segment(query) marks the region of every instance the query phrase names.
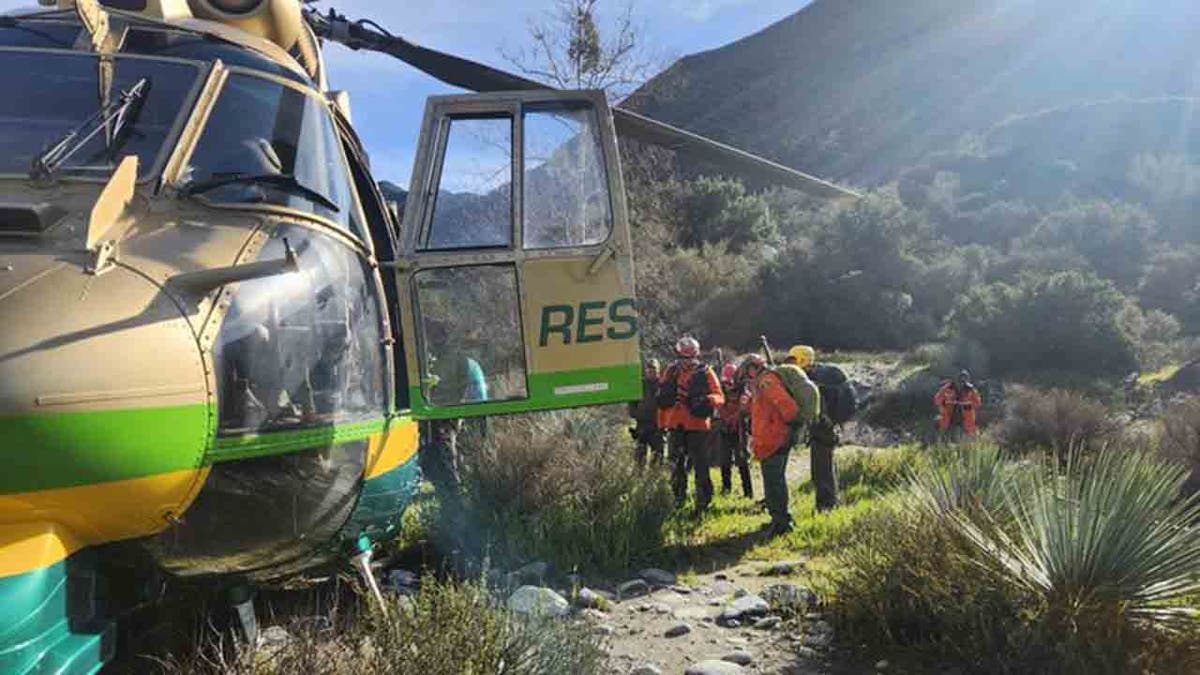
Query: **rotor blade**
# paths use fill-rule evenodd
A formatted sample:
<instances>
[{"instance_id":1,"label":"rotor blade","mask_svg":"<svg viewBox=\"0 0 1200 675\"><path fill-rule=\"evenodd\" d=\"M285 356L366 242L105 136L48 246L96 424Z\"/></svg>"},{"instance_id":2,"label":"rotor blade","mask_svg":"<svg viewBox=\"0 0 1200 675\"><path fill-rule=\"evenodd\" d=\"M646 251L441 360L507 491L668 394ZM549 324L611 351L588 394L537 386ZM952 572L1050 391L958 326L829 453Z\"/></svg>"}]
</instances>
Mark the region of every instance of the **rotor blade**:
<instances>
[{"instance_id":1,"label":"rotor blade","mask_svg":"<svg viewBox=\"0 0 1200 675\"><path fill-rule=\"evenodd\" d=\"M468 90L486 92L553 89L544 84L480 63L424 47L394 35L370 21L352 22L334 12L322 15L314 11L306 13L310 25L318 36L343 44L353 49L365 49L386 53L445 83ZM821 198L858 197L856 193L750 153L618 107L613 107L613 116L617 132L640 141L684 151L691 156L727 169L731 173L755 180L791 187Z\"/></svg>"},{"instance_id":2,"label":"rotor blade","mask_svg":"<svg viewBox=\"0 0 1200 675\"><path fill-rule=\"evenodd\" d=\"M847 197L858 198L859 194L828 182L753 154L699 135L652 119L631 111L618 107L613 109L614 122L618 134L641 141L679 151L685 151L691 156L724 167L741 176L797 189L817 197L834 199Z\"/></svg>"}]
</instances>

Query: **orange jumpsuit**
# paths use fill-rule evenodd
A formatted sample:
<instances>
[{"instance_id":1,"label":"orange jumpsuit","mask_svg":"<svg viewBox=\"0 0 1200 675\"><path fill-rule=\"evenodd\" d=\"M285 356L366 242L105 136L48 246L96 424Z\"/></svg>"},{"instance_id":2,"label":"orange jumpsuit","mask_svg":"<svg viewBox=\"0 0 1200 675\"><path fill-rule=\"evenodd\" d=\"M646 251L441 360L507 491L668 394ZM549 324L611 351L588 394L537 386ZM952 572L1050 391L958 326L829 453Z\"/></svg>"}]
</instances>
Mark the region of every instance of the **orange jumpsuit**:
<instances>
[{"instance_id":1,"label":"orange jumpsuit","mask_svg":"<svg viewBox=\"0 0 1200 675\"><path fill-rule=\"evenodd\" d=\"M973 385L967 384L961 387L953 382L946 382L935 395L934 402L939 409L938 428L944 432L949 430L955 415L955 408L960 409L963 431L969 435L977 434L976 412L982 405L981 397Z\"/></svg>"}]
</instances>

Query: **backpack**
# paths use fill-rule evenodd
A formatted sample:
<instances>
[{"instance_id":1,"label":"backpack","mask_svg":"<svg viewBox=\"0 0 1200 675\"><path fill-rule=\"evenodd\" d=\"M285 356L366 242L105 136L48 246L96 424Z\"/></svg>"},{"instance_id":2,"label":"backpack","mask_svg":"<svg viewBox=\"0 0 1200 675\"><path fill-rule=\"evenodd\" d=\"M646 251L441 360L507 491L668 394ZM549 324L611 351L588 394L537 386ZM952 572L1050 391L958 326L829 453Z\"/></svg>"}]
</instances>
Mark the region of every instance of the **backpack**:
<instances>
[{"instance_id":1,"label":"backpack","mask_svg":"<svg viewBox=\"0 0 1200 675\"><path fill-rule=\"evenodd\" d=\"M822 413L826 416L835 424L843 424L853 418L858 409L857 393L853 385L841 369L831 365L815 365L810 375L814 383L819 387L822 404Z\"/></svg>"},{"instance_id":2,"label":"backpack","mask_svg":"<svg viewBox=\"0 0 1200 675\"><path fill-rule=\"evenodd\" d=\"M695 417L704 418L710 417L716 412L708 397L710 393L707 374L711 369L708 365L703 365L694 372L688 382L686 403L690 413Z\"/></svg>"},{"instance_id":3,"label":"backpack","mask_svg":"<svg viewBox=\"0 0 1200 675\"><path fill-rule=\"evenodd\" d=\"M666 409L673 407L678 402L677 375L677 370L676 365L672 364L667 370L663 377L663 382L659 385L656 396L657 408Z\"/></svg>"},{"instance_id":4,"label":"backpack","mask_svg":"<svg viewBox=\"0 0 1200 675\"><path fill-rule=\"evenodd\" d=\"M798 366L785 364L771 369L781 379L788 394L801 410L810 409L814 411L811 419L817 418L821 412L822 403L810 389L813 383L809 381Z\"/></svg>"}]
</instances>

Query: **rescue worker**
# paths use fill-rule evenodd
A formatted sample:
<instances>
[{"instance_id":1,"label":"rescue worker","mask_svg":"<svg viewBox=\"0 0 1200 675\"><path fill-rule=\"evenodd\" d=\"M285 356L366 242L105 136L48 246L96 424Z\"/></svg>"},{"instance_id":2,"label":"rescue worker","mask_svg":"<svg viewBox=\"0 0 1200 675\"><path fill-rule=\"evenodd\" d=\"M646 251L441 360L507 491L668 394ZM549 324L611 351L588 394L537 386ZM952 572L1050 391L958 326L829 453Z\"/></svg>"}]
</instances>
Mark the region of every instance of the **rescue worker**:
<instances>
[{"instance_id":1,"label":"rescue worker","mask_svg":"<svg viewBox=\"0 0 1200 675\"><path fill-rule=\"evenodd\" d=\"M958 436L960 434L973 435L977 434L976 414L978 409L982 407L982 398L971 381L970 373L966 370L961 370L956 381L947 381L937 392L934 397L934 402L939 411L938 424L939 431L944 435Z\"/></svg>"},{"instance_id":2,"label":"rescue worker","mask_svg":"<svg viewBox=\"0 0 1200 675\"><path fill-rule=\"evenodd\" d=\"M788 503L789 499L786 478L787 462L791 451L797 441L803 417L802 411L779 373L767 367L765 359L757 354L747 355L747 375L752 378L753 393L751 397L751 444L754 455L760 462L767 508L771 519L768 528L768 536L779 536L791 531L793 526Z\"/></svg>"},{"instance_id":3,"label":"rescue worker","mask_svg":"<svg viewBox=\"0 0 1200 675\"><path fill-rule=\"evenodd\" d=\"M658 413L657 397L660 373L660 362L656 359L650 359L644 364L642 384L643 391L641 400L629 403L629 413L635 424L630 431L635 443L635 461L639 467L644 467L648 451L653 466L660 466L665 458L665 445L663 435L658 423Z\"/></svg>"},{"instance_id":4,"label":"rescue worker","mask_svg":"<svg viewBox=\"0 0 1200 675\"><path fill-rule=\"evenodd\" d=\"M816 353L813 347L806 345L796 345L790 349L785 362L799 366L818 389L820 398L820 409L809 429L810 471L815 493L815 506L818 513L830 510L838 506L837 474L835 460L835 450L840 441L837 426L849 420L858 406L854 390L843 369L830 364L819 364L815 362Z\"/></svg>"},{"instance_id":5,"label":"rescue worker","mask_svg":"<svg viewBox=\"0 0 1200 675\"><path fill-rule=\"evenodd\" d=\"M725 401L718 409L719 437L719 456L722 487L722 494L729 494L732 489L732 469L735 464L739 474L743 495L749 499L754 499L749 464L749 455L746 445L747 435L743 431L743 415L741 402L742 386L736 381L737 367L734 363L728 363L723 366L720 378Z\"/></svg>"},{"instance_id":6,"label":"rescue worker","mask_svg":"<svg viewBox=\"0 0 1200 675\"><path fill-rule=\"evenodd\" d=\"M687 491L687 471L689 462L693 468L696 490L695 517L702 515L711 501L713 491L709 469L708 445L711 434L711 419L716 409L725 402L717 375L711 367L699 360L700 346L698 341L690 337L682 337L675 344L677 360L670 365L660 378L658 400L661 426L669 435L669 454L672 465L672 487L677 507L685 503Z\"/></svg>"}]
</instances>

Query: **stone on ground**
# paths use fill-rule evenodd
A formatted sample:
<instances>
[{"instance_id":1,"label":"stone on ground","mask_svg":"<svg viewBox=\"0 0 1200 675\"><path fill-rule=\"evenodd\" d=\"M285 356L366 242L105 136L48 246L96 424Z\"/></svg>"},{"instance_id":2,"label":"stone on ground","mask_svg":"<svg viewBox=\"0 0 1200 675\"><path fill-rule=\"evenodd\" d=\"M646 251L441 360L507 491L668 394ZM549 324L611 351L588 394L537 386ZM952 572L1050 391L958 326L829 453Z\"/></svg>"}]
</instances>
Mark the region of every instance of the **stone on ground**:
<instances>
[{"instance_id":1,"label":"stone on ground","mask_svg":"<svg viewBox=\"0 0 1200 675\"><path fill-rule=\"evenodd\" d=\"M713 659L699 662L691 665L685 670L684 675L739 675L745 672L742 666L726 661Z\"/></svg>"},{"instance_id":2,"label":"stone on ground","mask_svg":"<svg viewBox=\"0 0 1200 675\"><path fill-rule=\"evenodd\" d=\"M802 561L782 561L771 564L760 571L760 576L789 576L804 568L805 563Z\"/></svg>"},{"instance_id":3,"label":"stone on ground","mask_svg":"<svg viewBox=\"0 0 1200 675\"><path fill-rule=\"evenodd\" d=\"M520 614L528 615L563 616L569 613L570 606L567 600L552 590L544 587L532 586L523 586L514 591L508 600L508 606L511 611Z\"/></svg>"},{"instance_id":4,"label":"stone on ground","mask_svg":"<svg viewBox=\"0 0 1200 675\"><path fill-rule=\"evenodd\" d=\"M617 595L618 599L623 599L642 596L647 594L650 590L648 584L643 579L633 579L620 584L617 588Z\"/></svg>"},{"instance_id":5,"label":"stone on ground","mask_svg":"<svg viewBox=\"0 0 1200 675\"><path fill-rule=\"evenodd\" d=\"M781 622L781 618L777 616L769 616L757 620L754 624L754 628L760 630L769 630L778 626Z\"/></svg>"},{"instance_id":6,"label":"stone on ground","mask_svg":"<svg viewBox=\"0 0 1200 675\"><path fill-rule=\"evenodd\" d=\"M649 568L641 570L637 576L650 584L669 587L675 585L677 581L676 576L672 573L656 568Z\"/></svg>"},{"instance_id":7,"label":"stone on ground","mask_svg":"<svg viewBox=\"0 0 1200 675\"><path fill-rule=\"evenodd\" d=\"M747 666L753 663L753 657L749 652L739 649L731 652L723 656L721 660L739 665L740 666Z\"/></svg>"},{"instance_id":8,"label":"stone on ground","mask_svg":"<svg viewBox=\"0 0 1200 675\"><path fill-rule=\"evenodd\" d=\"M770 605L762 598L753 594L748 594L734 600L726 605L720 616L720 620L726 622L733 620L741 620L753 617L760 617L766 615L770 609Z\"/></svg>"},{"instance_id":9,"label":"stone on ground","mask_svg":"<svg viewBox=\"0 0 1200 675\"><path fill-rule=\"evenodd\" d=\"M691 633L692 629L690 625L686 623L679 623L672 626L665 631L664 636L670 638L679 637Z\"/></svg>"},{"instance_id":10,"label":"stone on ground","mask_svg":"<svg viewBox=\"0 0 1200 675\"><path fill-rule=\"evenodd\" d=\"M575 602L576 606L586 609L605 609L609 602L600 594L586 587L579 590L575 598Z\"/></svg>"},{"instance_id":11,"label":"stone on ground","mask_svg":"<svg viewBox=\"0 0 1200 675\"><path fill-rule=\"evenodd\" d=\"M771 585L762 591L761 595L774 610L783 612L796 613L806 612L817 604L817 600L815 594L807 588L794 584L784 584Z\"/></svg>"},{"instance_id":12,"label":"stone on ground","mask_svg":"<svg viewBox=\"0 0 1200 675\"><path fill-rule=\"evenodd\" d=\"M657 666L650 664L644 664L634 668L630 673L630 675L662 675L662 671Z\"/></svg>"}]
</instances>

